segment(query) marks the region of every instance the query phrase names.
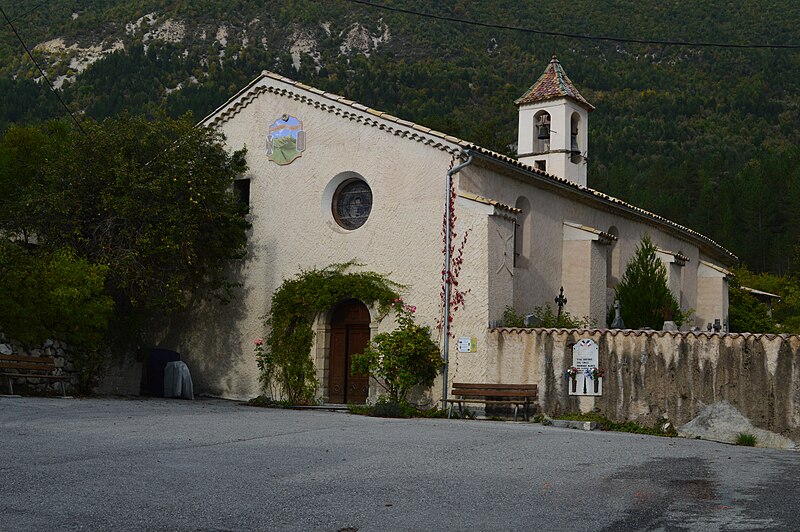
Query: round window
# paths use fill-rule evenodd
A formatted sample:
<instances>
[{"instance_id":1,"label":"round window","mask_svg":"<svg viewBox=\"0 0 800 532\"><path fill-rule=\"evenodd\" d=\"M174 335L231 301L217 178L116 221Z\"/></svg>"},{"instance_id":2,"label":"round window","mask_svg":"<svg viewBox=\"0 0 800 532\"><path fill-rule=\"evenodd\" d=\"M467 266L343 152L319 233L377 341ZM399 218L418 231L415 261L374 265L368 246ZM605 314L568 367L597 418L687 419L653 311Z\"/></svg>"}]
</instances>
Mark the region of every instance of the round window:
<instances>
[{"instance_id":1,"label":"round window","mask_svg":"<svg viewBox=\"0 0 800 532\"><path fill-rule=\"evenodd\" d=\"M372 203L372 192L367 183L359 179L352 179L344 182L339 186L333 196L332 209L334 218L339 225L345 229L352 230L361 227L366 221L371 211Z\"/></svg>"}]
</instances>

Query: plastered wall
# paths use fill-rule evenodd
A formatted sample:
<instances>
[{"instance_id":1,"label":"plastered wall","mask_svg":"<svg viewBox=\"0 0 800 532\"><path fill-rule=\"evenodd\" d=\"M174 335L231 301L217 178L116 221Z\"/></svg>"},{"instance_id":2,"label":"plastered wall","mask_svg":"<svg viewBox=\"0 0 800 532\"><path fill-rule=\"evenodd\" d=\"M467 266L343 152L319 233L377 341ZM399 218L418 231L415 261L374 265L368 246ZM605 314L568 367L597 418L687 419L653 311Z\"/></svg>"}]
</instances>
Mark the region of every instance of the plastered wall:
<instances>
[{"instance_id":1,"label":"plastered wall","mask_svg":"<svg viewBox=\"0 0 800 532\"><path fill-rule=\"evenodd\" d=\"M693 322L686 325L704 327L711 318L724 318L727 310L726 286L723 282L706 283L699 287L701 275L708 275L709 268L705 264L713 262L688 238L682 238L657 226L629 216L622 212L599 207L597 203L554 189L536 187L521 179L499 174L477 164L462 170L461 183L462 190L479 193L509 205L516 205L520 198L525 198L530 205L530 216L519 218L527 224L522 232L529 241L522 249L529 249L529 255L522 258L513 272L514 283L513 306L518 313L530 313L537 307L552 303L565 279L565 268L574 270L589 267L596 269L595 273L607 278L607 285L617 283L644 235L649 235L655 244L663 250L684 255L689 259L673 276L678 278L682 288L678 289L682 310L695 309ZM576 250L574 262L569 260L573 253L564 239L564 222L587 226L605 232L613 232L619 239L611 246L603 246L604 256L585 256ZM612 305L613 290L596 290L599 294L595 301L609 299L592 307L587 303L590 298L584 294L576 294L565 286L565 296L569 299L565 310L579 317L589 314L600 327L605 325L606 309ZM613 262L609 272L605 263L609 257ZM723 275L718 268L713 272L715 276Z\"/></svg>"},{"instance_id":2,"label":"plastered wall","mask_svg":"<svg viewBox=\"0 0 800 532\"><path fill-rule=\"evenodd\" d=\"M591 330L584 331L543 329L491 329L486 357L489 367L486 382L521 383L538 383L541 409L548 414L597 410L615 421L634 420L649 424L665 416L675 423L682 424L694 418L702 407L724 399L741 411L755 426L781 434L795 440L800 437L800 337L783 335L726 334ZM564 372L572 363L572 346L581 338L590 338L599 344L599 363L606 371L603 396L595 398L569 397Z\"/></svg>"}]
</instances>

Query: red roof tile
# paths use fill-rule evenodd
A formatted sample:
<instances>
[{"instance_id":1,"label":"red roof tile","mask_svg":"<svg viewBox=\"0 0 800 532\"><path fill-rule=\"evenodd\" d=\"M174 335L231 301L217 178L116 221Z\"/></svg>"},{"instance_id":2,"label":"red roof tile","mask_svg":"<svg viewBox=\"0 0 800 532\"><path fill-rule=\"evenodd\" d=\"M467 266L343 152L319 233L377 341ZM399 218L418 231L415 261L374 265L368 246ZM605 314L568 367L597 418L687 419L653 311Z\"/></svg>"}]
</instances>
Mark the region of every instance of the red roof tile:
<instances>
[{"instance_id":1,"label":"red roof tile","mask_svg":"<svg viewBox=\"0 0 800 532\"><path fill-rule=\"evenodd\" d=\"M522 97L515 101L516 105L528 104L558 98L571 98L587 106L591 110L595 109L578 91L565 72L563 68L554 54L551 60L544 72L539 78L526 92Z\"/></svg>"}]
</instances>

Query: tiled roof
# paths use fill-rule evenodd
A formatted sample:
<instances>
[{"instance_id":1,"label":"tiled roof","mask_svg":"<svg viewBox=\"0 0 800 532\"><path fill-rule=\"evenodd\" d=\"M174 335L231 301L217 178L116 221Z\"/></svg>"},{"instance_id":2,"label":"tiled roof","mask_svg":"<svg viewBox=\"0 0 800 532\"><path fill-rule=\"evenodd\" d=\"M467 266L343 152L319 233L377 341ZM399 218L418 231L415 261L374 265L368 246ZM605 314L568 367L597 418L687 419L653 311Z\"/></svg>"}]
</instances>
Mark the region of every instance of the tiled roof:
<instances>
[{"instance_id":1,"label":"tiled roof","mask_svg":"<svg viewBox=\"0 0 800 532\"><path fill-rule=\"evenodd\" d=\"M743 286L739 287L745 291L755 296L761 296L772 299L776 299L781 300L782 296L775 294L759 290Z\"/></svg>"},{"instance_id":2,"label":"tiled roof","mask_svg":"<svg viewBox=\"0 0 800 532\"><path fill-rule=\"evenodd\" d=\"M667 331L620 329L580 328L571 329L563 328L529 328L495 327L489 326L488 332L496 334L521 334L542 336L556 333L569 335L600 334L605 334L615 337L620 336L627 337L631 336L636 337L643 336L658 337L662 338L667 336L672 337L694 338L701 337L708 339L725 337L733 339L738 337L759 339L764 338L771 340L776 338L789 339L796 339L800 336L793 334L751 333L732 333L701 331Z\"/></svg>"},{"instance_id":3,"label":"tiled roof","mask_svg":"<svg viewBox=\"0 0 800 532\"><path fill-rule=\"evenodd\" d=\"M607 243L611 243L617 241L618 237L605 231L599 230L595 228L572 222L564 221L563 224L584 231L597 235L600 239L605 241Z\"/></svg>"},{"instance_id":4,"label":"tiled roof","mask_svg":"<svg viewBox=\"0 0 800 532\"><path fill-rule=\"evenodd\" d=\"M458 195L463 198L478 202L484 204L493 206L510 212L516 214L522 213L522 210L518 208L507 205L495 200L481 196L466 192L460 192Z\"/></svg>"},{"instance_id":5,"label":"tiled roof","mask_svg":"<svg viewBox=\"0 0 800 532\"><path fill-rule=\"evenodd\" d=\"M515 101L516 106L559 98L571 98L586 106L591 110L595 109L579 92L569 78L555 55L554 55L544 72L534 84L528 89L524 95Z\"/></svg>"},{"instance_id":6,"label":"tiled roof","mask_svg":"<svg viewBox=\"0 0 800 532\"><path fill-rule=\"evenodd\" d=\"M593 198L661 226L665 226L701 242L732 264L739 259L734 254L708 237L665 218L593 189L550 174L523 163L518 160L481 147L469 142L393 116L368 107L338 95L326 92L265 70L261 75L202 120L200 124L210 127L218 126L228 121L254 101L260 94L268 92L299 101L308 105L359 123L385 131L394 135L410 139L454 155L466 151L532 177L541 182Z\"/></svg>"},{"instance_id":7,"label":"tiled roof","mask_svg":"<svg viewBox=\"0 0 800 532\"><path fill-rule=\"evenodd\" d=\"M700 264L701 264L719 272L728 277L733 276L733 273L729 270L725 268L715 264L700 259Z\"/></svg>"},{"instance_id":8,"label":"tiled roof","mask_svg":"<svg viewBox=\"0 0 800 532\"><path fill-rule=\"evenodd\" d=\"M659 215L635 206L617 198L557 176L551 175L512 158L475 145L469 145L468 150L471 154L479 155L486 159L514 167L538 179L542 179L558 186L584 192L603 202L617 207L663 226L674 229L683 234L693 237L709 246L732 264L739 260L737 256L707 236L688 228ZM726 269L716 266L721 271L731 273Z\"/></svg>"}]
</instances>

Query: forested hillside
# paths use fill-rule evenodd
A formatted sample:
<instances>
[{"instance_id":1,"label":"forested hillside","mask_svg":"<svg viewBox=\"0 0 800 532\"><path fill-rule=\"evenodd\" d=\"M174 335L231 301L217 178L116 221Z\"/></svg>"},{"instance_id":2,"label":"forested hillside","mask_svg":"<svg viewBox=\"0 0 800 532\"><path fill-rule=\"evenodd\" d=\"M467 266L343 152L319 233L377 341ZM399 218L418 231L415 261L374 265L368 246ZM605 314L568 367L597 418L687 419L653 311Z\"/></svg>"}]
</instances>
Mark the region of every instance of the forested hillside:
<instances>
[{"instance_id":1,"label":"forested hillside","mask_svg":"<svg viewBox=\"0 0 800 532\"><path fill-rule=\"evenodd\" d=\"M536 80L554 51L582 94L598 108L590 117L589 186L650 209L710 236L737 254L753 270L786 274L800 271L800 48L742 48L648 44L551 36L416 16L342 0L224 1L216 0L127 2L114 0L32 2L6 0L4 9L73 112L99 118L124 111L178 115L190 111L199 119L228 98L265 68L504 153L513 154L517 123L514 101ZM374 0L382 5L486 23L574 34L660 41L800 45L800 4L794 0L750 1L573 2L505 0L464 1ZM14 122L30 122L66 114L44 83L33 83L40 75L7 23L0 35L0 130Z\"/></svg>"}]
</instances>

